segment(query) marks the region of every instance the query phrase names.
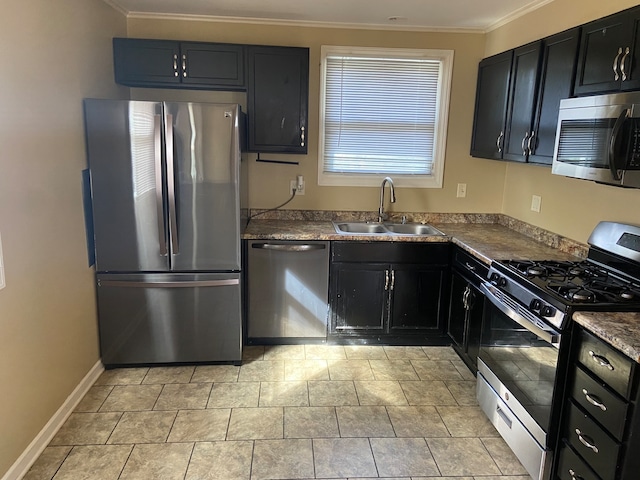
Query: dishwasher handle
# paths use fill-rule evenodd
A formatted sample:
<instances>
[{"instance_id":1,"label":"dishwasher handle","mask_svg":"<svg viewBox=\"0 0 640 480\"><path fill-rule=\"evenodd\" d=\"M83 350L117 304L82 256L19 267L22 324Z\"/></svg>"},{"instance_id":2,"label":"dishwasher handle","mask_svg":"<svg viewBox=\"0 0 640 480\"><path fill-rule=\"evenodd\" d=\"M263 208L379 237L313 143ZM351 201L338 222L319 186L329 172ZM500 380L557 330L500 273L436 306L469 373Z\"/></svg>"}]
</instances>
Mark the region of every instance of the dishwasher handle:
<instances>
[{"instance_id":1,"label":"dishwasher handle","mask_svg":"<svg viewBox=\"0 0 640 480\"><path fill-rule=\"evenodd\" d=\"M326 248L326 245L322 244L296 244L292 245L286 244L258 243L254 243L250 246L255 249L262 249L279 251L292 252L302 252L316 250L322 250Z\"/></svg>"}]
</instances>

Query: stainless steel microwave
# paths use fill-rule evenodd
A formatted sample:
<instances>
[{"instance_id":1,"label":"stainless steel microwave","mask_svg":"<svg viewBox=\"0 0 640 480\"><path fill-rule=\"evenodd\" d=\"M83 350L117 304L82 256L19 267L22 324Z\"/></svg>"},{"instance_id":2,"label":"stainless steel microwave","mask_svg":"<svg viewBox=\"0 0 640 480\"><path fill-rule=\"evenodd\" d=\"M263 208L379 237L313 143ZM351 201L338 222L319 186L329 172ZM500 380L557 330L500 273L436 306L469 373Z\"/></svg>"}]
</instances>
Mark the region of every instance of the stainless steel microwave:
<instances>
[{"instance_id":1,"label":"stainless steel microwave","mask_svg":"<svg viewBox=\"0 0 640 480\"><path fill-rule=\"evenodd\" d=\"M640 92L582 97L562 100L560 105L552 169L552 173L569 177L591 180L596 182L619 186L640 188Z\"/></svg>"}]
</instances>

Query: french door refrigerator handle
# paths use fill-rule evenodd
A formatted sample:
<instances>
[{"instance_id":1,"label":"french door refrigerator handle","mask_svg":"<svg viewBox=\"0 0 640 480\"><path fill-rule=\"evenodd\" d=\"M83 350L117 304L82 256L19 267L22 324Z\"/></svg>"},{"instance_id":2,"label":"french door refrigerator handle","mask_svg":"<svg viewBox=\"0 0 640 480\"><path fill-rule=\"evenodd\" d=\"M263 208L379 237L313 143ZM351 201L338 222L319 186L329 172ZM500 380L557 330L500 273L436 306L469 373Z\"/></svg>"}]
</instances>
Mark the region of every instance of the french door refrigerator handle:
<instances>
[{"instance_id":1,"label":"french door refrigerator handle","mask_svg":"<svg viewBox=\"0 0 640 480\"><path fill-rule=\"evenodd\" d=\"M175 185L174 166L173 115L166 113L165 120L165 143L166 153L167 175L167 185L169 216L169 230L171 241L171 252L174 256L179 253L179 247L177 223L177 210Z\"/></svg>"},{"instance_id":2,"label":"french door refrigerator handle","mask_svg":"<svg viewBox=\"0 0 640 480\"><path fill-rule=\"evenodd\" d=\"M168 252L165 231L163 200L162 165L162 159L161 150L162 146L161 141L161 115L154 115L154 166L155 172L156 202L157 220L159 247L161 256L166 256Z\"/></svg>"},{"instance_id":3,"label":"french door refrigerator handle","mask_svg":"<svg viewBox=\"0 0 640 480\"><path fill-rule=\"evenodd\" d=\"M239 284L239 279L227 279L223 280L203 280L181 281L149 281L105 280L99 280L97 285L105 287L119 287L142 288L174 288L187 287L191 288L196 287L215 287L237 285Z\"/></svg>"}]
</instances>

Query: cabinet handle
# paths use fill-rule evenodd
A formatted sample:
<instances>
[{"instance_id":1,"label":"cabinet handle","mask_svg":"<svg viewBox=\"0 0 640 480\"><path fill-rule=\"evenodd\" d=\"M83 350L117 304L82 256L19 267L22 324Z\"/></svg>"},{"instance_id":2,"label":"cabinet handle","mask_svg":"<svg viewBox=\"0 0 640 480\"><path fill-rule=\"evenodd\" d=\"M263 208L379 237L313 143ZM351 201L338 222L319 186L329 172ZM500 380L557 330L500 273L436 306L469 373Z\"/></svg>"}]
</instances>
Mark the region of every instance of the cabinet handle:
<instances>
[{"instance_id":1,"label":"cabinet handle","mask_svg":"<svg viewBox=\"0 0 640 480\"><path fill-rule=\"evenodd\" d=\"M614 367L606 357L596 354L591 350L590 349L589 354L593 360L601 366L605 367L611 371L613 371Z\"/></svg>"},{"instance_id":2,"label":"cabinet handle","mask_svg":"<svg viewBox=\"0 0 640 480\"><path fill-rule=\"evenodd\" d=\"M570 469L569 468L568 472L572 479L573 480L584 480L584 477L581 476L576 474L574 470Z\"/></svg>"},{"instance_id":3,"label":"cabinet handle","mask_svg":"<svg viewBox=\"0 0 640 480\"><path fill-rule=\"evenodd\" d=\"M622 81L626 81L627 80L627 76L625 70L625 62L630 52L630 48L626 47L624 54L620 61L620 69L622 76Z\"/></svg>"},{"instance_id":4,"label":"cabinet handle","mask_svg":"<svg viewBox=\"0 0 640 480\"><path fill-rule=\"evenodd\" d=\"M498 151L498 153L502 153L502 148L501 143L504 136L504 132L502 130L497 138L496 143L496 144Z\"/></svg>"},{"instance_id":5,"label":"cabinet handle","mask_svg":"<svg viewBox=\"0 0 640 480\"><path fill-rule=\"evenodd\" d=\"M395 282L395 271L393 270L391 270L391 281L390 290L392 291L394 290Z\"/></svg>"},{"instance_id":6,"label":"cabinet handle","mask_svg":"<svg viewBox=\"0 0 640 480\"><path fill-rule=\"evenodd\" d=\"M387 270L385 270L385 285L384 290L387 291L389 287L389 271Z\"/></svg>"},{"instance_id":7,"label":"cabinet handle","mask_svg":"<svg viewBox=\"0 0 640 480\"><path fill-rule=\"evenodd\" d=\"M178 56L179 55L175 54L173 56L173 62L174 76L177 77L179 76L178 69Z\"/></svg>"},{"instance_id":8,"label":"cabinet handle","mask_svg":"<svg viewBox=\"0 0 640 480\"><path fill-rule=\"evenodd\" d=\"M468 301L469 295L471 291L469 286L468 284L465 288L463 295L463 306L465 310L469 310L469 303Z\"/></svg>"},{"instance_id":9,"label":"cabinet handle","mask_svg":"<svg viewBox=\"0 0 640 480\"><path fill-rule=\"evenodd\" d=\"M603 411L606 411L607 409L606 405L602 403L598 397L589 393L586 389L582 389L582 393L584 394L587 401L593 405L599 408Z\"/></svg>"},{"instance_id":10,"label":"cabinet handle","mask_svg":"<svg viewBox=\"0 0 640 480\"><path fill-rule=\"evenodd\" d=\"M525 136L523 138L521 144L521 148L523 153L523 157L527 155L527 151L525 145L529 137L529 131L525 132Z\"/></svg>"},{"instance_id":11,"label":"cabinet handle","mask_svg":"<svg viewBox=\"0 0 640 480\"><path fill-rule=\"evenodd\" d=\"M465 265L468 270L473 271L474 271L475 273L476 267L467 262L465 262Z\"/></svg>"},{"instance_id":12,"label":"cabinet handle","mask_svg":"<svg viewBox=\"0 0 640 480\"><path fill-rule=\"evenodd\" d=\"M619 47L616 57L615 57L613 62L614 80L617 81L619 80L618 64L618 60L622 54L623 52L622 47Z\"/></svg>"},{"instance_id":13,"label":"cabinet handle","mask_svg":"<svg viewBox=\"0 0 640 480\"><path fill-rule=\"evenodd\" d=\"M532 145L535 146L535 143L533 143L534 135L535 137L535 132L533 131L532 130L528 141L527 144L528 155L530 156L533 155L532 146Z\"/></svg>"},{"instance_id":14,"label":"cabinet handle","mask_svg":"<svg viewBox=\"0 0 640 480\"><path fill-rule=\"evenodd\" d=\"M183 77L187 77L186 64L186 55L182 55L182 63Z\"/></svg>"},{"instance_id":15,"label":"cabinet handle","mask_svg":"<svg viewBox=\"0 0 640 480\"><path fill-rule=\"evenodd\" d=\"M589 436L585 435L577 428L576 427L575 432L578 436L579 441L585 446L590 449L595 453L599 453L599 450L593 441Z\"/></svg>"},{"instance_id":16,"label":"cabinet handle","mask_svg":"<svg viewBox=\"0 0 640 480\"><path fill-rule=\"evenodd\" d=\"M301 143L300 145L304 147L305 145L305 128L303 125L301 128Z\"/></svg>"}]
</instances>

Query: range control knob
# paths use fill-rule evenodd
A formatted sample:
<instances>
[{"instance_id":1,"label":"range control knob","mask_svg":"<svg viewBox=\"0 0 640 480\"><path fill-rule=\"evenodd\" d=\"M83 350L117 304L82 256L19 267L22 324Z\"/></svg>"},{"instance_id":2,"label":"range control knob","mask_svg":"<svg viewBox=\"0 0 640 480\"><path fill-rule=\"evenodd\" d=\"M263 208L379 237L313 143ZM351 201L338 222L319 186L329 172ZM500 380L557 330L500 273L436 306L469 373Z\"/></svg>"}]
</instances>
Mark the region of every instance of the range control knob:
<instances>
[{"instance_id":1,"label":"range control knob","mask_svg":"<svg viewBox=\"0 0 640 480\"><path fill-rule=\"evenodd\" d=\"M506 278L502 277L500 277L497 283L499 287L505 287L507 285L507 281Z\"/></svg>"},{"instance_id":2,"label":"range control knob","mask_svg":"<svg viewBox=\"0 0 640 480\"><path fill-rule=\"evenodd\" d=\"M540 314L544 317L552 317L556 314L556 309L548 305L544 305L540 310Z\"/></svg>"},{"instance_id":3,"label":"range control knob","mask_svg":"<svg viewBox=\"0 0 640 480\"><path fill-rule=\"evenodd\" d=\"M542 305L540 300L538 299L532 299L530 303L530 308L533 310L540 310Z\"/></svg>"},{"instance_id":4,"label":"range control knob","mask_svg":"<svg viewBox=\"0 0 640 480\"><path fill-rule=\"evenodd\" d=\"M498 280L500 277L498 273L494 272L492 274L491 272L490 279L489 277L490 282L497 285L498 281Z\"/></svg>"}]
</instances>

